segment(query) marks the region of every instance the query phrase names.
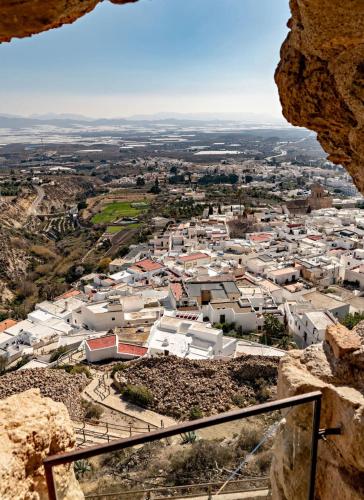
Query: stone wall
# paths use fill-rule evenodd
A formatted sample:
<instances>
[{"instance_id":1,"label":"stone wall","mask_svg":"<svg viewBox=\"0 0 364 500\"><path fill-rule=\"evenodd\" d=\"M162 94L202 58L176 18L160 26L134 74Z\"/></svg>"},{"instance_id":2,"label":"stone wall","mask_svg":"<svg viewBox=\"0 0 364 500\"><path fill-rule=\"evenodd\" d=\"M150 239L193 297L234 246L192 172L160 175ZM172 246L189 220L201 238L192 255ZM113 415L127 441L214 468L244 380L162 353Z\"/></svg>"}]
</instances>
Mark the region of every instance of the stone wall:
<instances>
[{"instance_id":1,"label":"stone wall","mask_svg":"<svg viewBox=\"0 0 364 500\"><path fill-rule=\"evenodd\" d=\"M44 500L48 498L43 465L43 460L46 456L56 453L71 450L75 444L75 438L71 421L66 408L63 403L59 403L40 395L39 389L32 389L0 401L0 499L5 500ZM75 477L72 466L57 467L56 479L58 496L59 500L79 500L84 498L83 494Z\"/></svg>"},{"instance_id":2,"label":"stone wall","mask_svg":"<svg viewBox=\"0 0 364 500\"><path fill-rule=\"evenodd\" d=\"M318 390L323 394L320 428L341 427L342 434L338 436L329 436L326 441L320 441L319 446L317 470L316 499L331 500L337 498L344 500L358 500L364 498L364 351L363 340L359 334L363 328L359 326L355 331L351 332L341 325L329 326L324 344L313 345L302 351L292 351L280 361L278 384L278 399ZM307 498L307 481L309 472L310 452L310 438L312 427L312 404L289 411L276 437L274 457L271 473L274 500L303 500Z\"/></svg>"}]
</instances>

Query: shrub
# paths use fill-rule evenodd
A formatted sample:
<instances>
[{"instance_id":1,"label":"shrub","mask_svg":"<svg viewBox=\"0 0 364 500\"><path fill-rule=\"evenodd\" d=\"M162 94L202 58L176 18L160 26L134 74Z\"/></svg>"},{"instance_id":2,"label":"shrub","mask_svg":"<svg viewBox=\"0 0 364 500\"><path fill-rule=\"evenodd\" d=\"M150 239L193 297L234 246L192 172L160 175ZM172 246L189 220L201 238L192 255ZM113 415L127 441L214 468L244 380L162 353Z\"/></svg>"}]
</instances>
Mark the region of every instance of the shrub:
<instances>
[{"instance_id":1,"label":"shrub","mask_svg":"<svg viewBox=\"0 0 364 500\"><path fill-rule=\"evenodd\" d=\"M262 378L259 378L254 382L255 394L257 400L261 403L262 403L268 400L270 396L269 386L267 380Z\"/></svg>"},{"instance_id":2,"label":"shrub","mask_svg":"<svg viewBox=\"0 0 364 500\"><path fill-rule=\"evenodd\" d=\"M31 252L38 257L41 258L45 260L52 260L56 258L57 256L53 251L46 247L41 245L33 245L30 249Z\"/></svg>"},{"instance_id":3,"label":"shrub","mask_svg":"<svg viewBox=\"0 0 364 500\"><path fill-rule=\"evenodd\" d=\"M53 362L57 360L64 354L69 350L66 346L62 346L53 351L52 353L49 360L51 362Z\"/></svg>"},{"instance_id":4,"label":"shrub","mask_svg":"<svg viewBox=\"0 0 364 500\"><path fill-rule=\"evenodd\" d=\"M74 365L70 372L72 374L85 374L87 378L92 379L92 376L90 371L86 366L80 365Z\"/></svg>"},{"instance_id":5,"label":"shrub","mask_svg":"<svg viewBox=\"0 0 364 500\"><path fill-rule=\"evenodd\" d=\"M61 365L53 367L56 369L62 369L68 373L73 374L79 374L83 373L85 374L87 378L92 379L92 376L90 371L86 366L82 365L63 364Z\"/></svg>"},{"instance_id":6,"label":"shrub","mask_svg":"<svg viewBox=\"0 0 364 500\"><path fill-rule=\"evenodd\" d=\"M90 371L86 366L80 365L75 365L74 367L73 365L69 373L72 374L85 374L87 378L92 379L92 376Z\"/></svg>"},{"instance_id":7,"label":"shrub","mask_svg":"<svg viewBox=\"0 0 364 500\"><path fill-rule=\"evenodd\" d=\"M262 453L257 454L254 460L254 464L258 467L259 472L262 474L268 473L271 464L272 456L272 452L271 450L268 450L264 451L260 452Z\"/></svg>"},{"instance_id":8,"label":"shrub","mask_svg":"<svg viewBox=\"0 0 364 500\"><path fill-rule=\"evenodd\" d=\"M193 420L198 419L203 417L203 412L200 407L196 406L192 406L190 412L189 416L190 420Z\"/></svg>"},{"instance_id":9,"label":"shrub","mask_svg":"<svg viewBox=\"0 0 364 500\"><path fill-rule=\"evenodd\" d=\"M364 320L364 313L355 312L354 314L350 313L346 315L342 322L342 324L348 328L350 330L354 328L360 321Z\"/></svg>"},{"instance_id":10,"label":"shrub","mask_svg":"<svg viewBox=\"0 0 364 500\"><path fill-rule=\"evenodd\" d=\"M97 271L100 272L107 272L109 268L109 264L111 261L111 259L109 258L104 258L100 260L97 267Z\"/></svg>"},{"instance_id":11,"label":"shrub","mask_svg":"<svg viewBox=\"0 0 364 500\"><path fill-rule=\"evenodd\" d=\"M142 385L136 385L128 384L123 391L123 398L130 402L143 407L146 407L152 404L153 396L149 389Z\"/></svg>"},{"instance_id":12,"label":"shrub","mask_svg":"<svg viewBox=\"0 0 364 500\"><path fill-rule=\"evenodd\" d=\"M171 460L171 466L167 480L176 485L190 484L198 480L202 481L212 479L216 473L216 469L226 466L233 459L233 453L231 448L225 447L214 441L201 440L195 442L187 449L174 455Z\"/></svg>"},{"instance_id":13,"label":"shrub","mask_svg":"<svg viewBox=\"0 0 364 500\"><path fill-rule=\"evenodd\" d=\"M263 430L261 426L256 422L247 422L243 426L240 432L237 444L237 448L238 452L244 451L251 452L259 443L263 436Z\"/></svg>"},{"instance_id":14,"label":"shrub","mask_svg":"<svg viewBox=\"0 0 364 500\"><path fill-rule=\"evenodd\" d=\"M231 398L234 405L238 406L239 408L243 408L246 404L246 400L243 394L239 393L235 393Z\"/></svg>"},{"instance_id":15,"label":"shrub","mask_svg":"<svg viewBox=\"0 0 364 500\"><path fill-rule=\"evenodd\" d=\"M124 363L115 363L117 364L113 365L111 373L111 377L114 378L115 373L117 373L119 371L123 371L127 369L127 365Z\"/></svg>"},{"instance_id":16,"label":"shrub","mask_svg":"<svg viewBox=\"0 0 364 500\"><path fill-rule=\"evenodd\" d=\"M98 405L89 401L82 400L82 404L85 410L85 418L99 420L101 416L103 413L103 409Z\"/></svg>"}]
</instances>

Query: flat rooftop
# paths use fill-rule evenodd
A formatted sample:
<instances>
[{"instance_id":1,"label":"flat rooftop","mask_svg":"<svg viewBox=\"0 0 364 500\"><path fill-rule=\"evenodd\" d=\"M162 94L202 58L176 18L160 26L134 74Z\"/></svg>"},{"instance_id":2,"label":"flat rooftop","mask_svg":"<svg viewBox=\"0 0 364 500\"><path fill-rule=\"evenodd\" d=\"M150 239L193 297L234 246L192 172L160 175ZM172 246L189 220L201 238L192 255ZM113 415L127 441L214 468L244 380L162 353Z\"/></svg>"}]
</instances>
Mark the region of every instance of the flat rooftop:
<instances>
[{"instance_id":1,"label":"flat rooftop","mask_svg":"<svg viewBox=\"0 0 364 500\"><path fill-rule=\"evenodd\" d=\"M249 301L248 300L244 301L230 301L226 300L228 301L211 301L210 304L214 309L218 310L231 309L235 311L233 312L240 313L247 313L253 311L253 309Z\"/></svg>"}]
</instances>

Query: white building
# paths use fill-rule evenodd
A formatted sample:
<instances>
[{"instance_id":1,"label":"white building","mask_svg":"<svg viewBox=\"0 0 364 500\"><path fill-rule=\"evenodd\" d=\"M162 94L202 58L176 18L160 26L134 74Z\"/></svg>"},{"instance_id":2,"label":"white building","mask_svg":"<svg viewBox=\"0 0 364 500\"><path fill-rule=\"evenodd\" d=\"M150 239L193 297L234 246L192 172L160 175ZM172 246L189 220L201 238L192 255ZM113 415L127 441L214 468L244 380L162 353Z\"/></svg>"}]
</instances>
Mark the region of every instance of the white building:
<instances>
[{"instance_id":1,"label":"white building","mask_svg":"<svg viewBox=\"0 0 364 500\"><path fill-rule=\"evenodd\" d=\"M153 356L162 354L167 355L171 354L182 358L207 360L219 357L231 356L235 351L235 347L236 343L235 339L224 339L222 330L214 328L202 322L165 315L152 326L148 342L148 355Z\"/></svg>"},{"instance_id":2,"label":"white building","mask_svg":"<svg viewBox=\"0 0 364 500\"><path fill-rule=\"evenodd\" d=\"M311 305L307 303L295 304L287 304L285 306L289 331L291 332L295 341L300 348L304 348L312 344L318 343L323 341L325 336L326 328L331 325L335 324L334 317L328 312L314 310Z\"/></svg>"},{"instance_id":3,"label":"white building","mask_svg":"<svg viewBox=\"0 0 364 500\"><path fill-rule=\"evenodd\" d=\"M239 327L241 327L243 332L253 332L257 330L257 315L249 300L247 299L239 299L235 301L226 300L212 301L208 304L207 311L207 316L211 323L234 323Z\"/></svg>"},{"instance_id":4,"label":"white building","mask_svg":"<svg viewBox=\"0 0 364 500\"><path fill-rule=\"evenodd\" d=\"M119 342L116 335L108 335L91 339L85 341L85 348L86 358L88 362L92 363L115 359L119 359L128 360L138 358L144 356L147 352L146 348L138 345L123 343Z\"/></svg>"}]
</instances>

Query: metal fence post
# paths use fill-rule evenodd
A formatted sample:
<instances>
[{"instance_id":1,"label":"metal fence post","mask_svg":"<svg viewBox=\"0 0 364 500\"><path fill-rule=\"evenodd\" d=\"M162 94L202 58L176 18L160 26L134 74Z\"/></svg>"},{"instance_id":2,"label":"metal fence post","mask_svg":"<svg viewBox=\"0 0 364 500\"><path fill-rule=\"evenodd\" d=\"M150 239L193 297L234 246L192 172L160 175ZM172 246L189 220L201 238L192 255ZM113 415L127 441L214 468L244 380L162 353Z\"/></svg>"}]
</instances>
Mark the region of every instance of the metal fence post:
<instances>
[{"instance_id":1,"label":"metal fence post","mask_svg":"<svg viewBox=\"0 0 364 500\"><path fill-rule=\"evenodd\" d=\"M312 434L311 451L310 472L309 489L308 496L308 500L314 500L315 492L316 469L317 465L318 445L320 424L321 406L321 396L314 401L313 419L312 426Z\"/></svg>"}]
</instances>

